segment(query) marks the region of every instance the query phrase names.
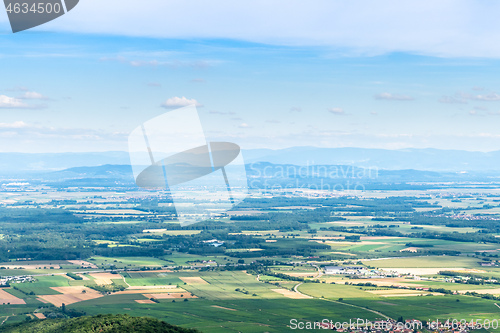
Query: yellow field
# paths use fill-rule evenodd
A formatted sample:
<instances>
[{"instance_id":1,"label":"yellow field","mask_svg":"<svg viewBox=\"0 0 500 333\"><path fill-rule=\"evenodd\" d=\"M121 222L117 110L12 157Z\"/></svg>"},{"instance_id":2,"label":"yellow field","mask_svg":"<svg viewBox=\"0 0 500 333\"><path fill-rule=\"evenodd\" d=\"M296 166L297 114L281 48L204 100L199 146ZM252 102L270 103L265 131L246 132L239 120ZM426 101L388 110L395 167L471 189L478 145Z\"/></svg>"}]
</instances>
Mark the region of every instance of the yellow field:
<instances>
[{"instance_id":1,"label":"yellow field","mask_svg":"<svg viewBox=\"0 0 500 333\"><path fill-rule=\"evenodd\" d=\"M181 288L167 289L161 289L157 288L159 289L127 289L123 291L116 292L115 294L135 294L154 293L182 293L187 291Z\"/></svg>"},{"instance_id":2,"label":"yellow field","mask_svg":"<svg viewBox=\"0 0 500 333\"><path fill-rule=\"evenodd\" d=\"M98 298L103 296L103 295L94 290L88 288L83 286L73 286L69 287L52 287L50 288L61 293L57 295L41 295L38 299L51 303L59 308L63 303L67 305L87 300Z\"/></svg>"},{"instance_id":3,"label":"yellow field","mask_svg":"<svg viewBox=\"0 0 500 333\"><path fill-rule=\"evenodd\" d=\"M295 292L289 290L283 289L273 289L271 290L282 295L288 298L295 299L307 299L312 298L312 297Z\"/></svg>"},{"instance_id":4,"label":"yellow field","mask_svg":"<svg viewBox=\"0 0 500 333\"><path fill-rule=\"evenodd\" d=\"M282 272L285 274L294 277L313 277L317 275L317 272L300 273L290 272Z\"/></svg>"},{"instance_id":5,"label":"yellow field","mask_svg":"<svg viewBox=\"0 0 500 333\"><path fill-rule=\"evenodd\" d=\"M163 234L172 236L185 235L193 235L201 233L201 230L176 230L158 229L145 229L141 232L146 233Z\"/></svg>"},{"instance_id":6,"label":"yellow field","mask_svg":"<svg viewBox=\"0 0 500 333\"><path fill-rule=\"evenodd\" d=\"M96 265L87 261L81 260L68 260L68 262L69 262L76 265L81 266L88 267L96 269L99 268Z\"/></svg>"},{"instance_id":7,"label":"yellow field","mask_svg":"<svg viewBox=\"0 0 500 333\"><path fill-rule=\"evenodd\" d=\"M188 284L210 284L204 280L200 277L179 277L182 281Z\"/></svg>"},{"instance_id":8,"label":"yellow field","mask_svg":"<svg viewBox=\"0 0 500 333\"><path fill-rule=\"evenodd\" d=\"M222 309L232 311L236 311L238 310L230 308L214 305L210 306L212 307Z\"/></svg>"},{"instance_id":9,"label":"yellow field","mask_svg":"<svg viewBox=\"0 0 500 333\"><path fill-rule=\"evenodd\" d=\"M174 289L181 289L174 285L164 285L160 286L131 286L126 289L129 290L140 290L153 289L157 289L166 290L167 292Z\"/></svg>"},{"instance_id":10,"label":"yellow field","mask_svg":"<svg viewBox=\"0 0 500 333\"><path fill-rule=\"evenodd\" d=\"M122 278L122 276L118 274L104 273L91 273L90 276L93 277L97 285L107 285L112 284L112 279L118 279Z\"/></svg>"},{"instance_id":11,"label":"yellow field","mask_svg":"<svg viewBox=\"0 0 500 333\"><path fill-rule=\"evenodd\" d=\"M0 288L0 305L3 304L9 304L7 303L14 304L26 304L25 301L14 296L4 290L9 288Z\"/></svg>"},{"instance_id":12,"label":"yellow field","mask_svg":"<svg viewBox=\"0 0 500 333\"><path fill-rule=\"evenodd\" d=\"M201 230L167 230L161 233L172 236L183 235L193 235L201 233Z\"/></svg>"},{"instance_id":13,"label":"yellow field","mask_svg":"<svg viewBox=\"0 0 500 333\"><path fill-rule=\"evenodd\" d=\"M460 290L459 293L472 292L477 292L481 294L487 294L496 295L500 295L500 288L494 288L490 289L476 289L464 290Z\"/></svg>"}]
</instances>

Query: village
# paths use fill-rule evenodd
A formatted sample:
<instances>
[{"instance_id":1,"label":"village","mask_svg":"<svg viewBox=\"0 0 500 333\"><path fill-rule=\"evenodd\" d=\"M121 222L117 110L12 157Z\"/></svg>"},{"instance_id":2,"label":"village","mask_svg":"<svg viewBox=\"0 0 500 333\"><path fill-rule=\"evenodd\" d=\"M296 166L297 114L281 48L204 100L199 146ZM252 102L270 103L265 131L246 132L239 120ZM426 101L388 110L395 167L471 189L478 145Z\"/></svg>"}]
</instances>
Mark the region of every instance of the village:
<instances>
[{"instance_id":1,"label":"village","mask_svg":"<svg viewBox=\"0 0 500 333\"><path fill-rule=\"evenodd\" d=\"M35 282L36 280L32 276L28 276L24 275L25 276L12 276L2 277L0 280L0 287L8 287L11 285L9 284L18 283L22 283Z\"/></svg>"}]
</instances>

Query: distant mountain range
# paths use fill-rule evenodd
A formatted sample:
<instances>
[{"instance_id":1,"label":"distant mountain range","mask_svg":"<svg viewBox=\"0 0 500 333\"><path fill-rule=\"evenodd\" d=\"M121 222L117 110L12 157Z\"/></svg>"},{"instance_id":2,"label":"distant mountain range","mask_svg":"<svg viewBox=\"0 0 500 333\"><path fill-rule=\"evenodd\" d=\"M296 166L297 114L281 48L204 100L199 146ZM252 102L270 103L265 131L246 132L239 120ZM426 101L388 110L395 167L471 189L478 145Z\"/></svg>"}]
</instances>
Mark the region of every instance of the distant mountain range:
<instances>
[{"instance_id":1,"label":"distant mountain range","mask_svg":"<svg viewBox=\"0 0 500 333\"><path fill-rule=\"evenodd\" d=\"M74 153L38 153L34 154L24 153L0 153L0 173L16 174L45 172L62 170L70 168L86 166L97 166L109 164L118 165L131 164L128 152L113 151L115 152L96 152Z\"/></svg>"},{"instance_id":2,"label":"distant mountain range","mask_svg":"<svg viewBox=\"0 0 500 333\"><path fill-rule=\"evenodd\" d=\"M386 150L382 149L346 148L292 147L285 149L274 150L268 149L258 149L244 150L243 155L247 164L266 162L276 164L288 164L301 166L314 165L342 165L366 168L377 168L381 170L414 170L444 172L500 172L500 151L488 152L475 152L455 150L419 149ZM22 153L0 153L0 173L12 175L19 174L49 172L84 166L89 167L105 165L127 165L131 163L128 152L115 151L109 152L30 154Z\"/></svg>"},{"instance_id":3,"label":"distant mountain range","mask_svg":"<svg viewBox=\"0 0 500 333\"><path fill-rule=\"evenodd\" d=\"M386 150L382 149L348 148L326 148L304 147L294 147L285 149L276 150L260 149L243 151L246 163L259 162L268 162L278 164L313 165L348 165L367 168L374 168L389 170L401 170L410 169L426 171L446 171L453 172L476 171L500 171L500 151L488 152L475 152L455 150L421 149Z\"/></svg>"},{"instance_id":4,"label":"distant mountain range","mask_svg":"<svg viewBox=\"0 0 500 333\"><path fill-rule=\"evenodd\" d=\"M446 187L455 182L471 182L496 183L500 182L500 173L475 171L466 173L458 172L443 172L410 170L381 170L374 168L365 168L343 165L327 165L305 166L286 164L276 164L265 162L254 162L246 165L246 177L249 187L265 189L278 188L302 188L332 190L354 189L360 186L365 189L406 189ZM21 177L33 184L49 184L56 187L136 187L131 165L108 165L85 167L78 167L57 171L25 174ZM228 172L237 171L231 167L227 167ZM237 177L244 177L244 173L237 173ZM9 183L11 178L6 177L5 183ZM207 184L211 183L211 179L206 179Z\"/></svg>"}]
</instances>

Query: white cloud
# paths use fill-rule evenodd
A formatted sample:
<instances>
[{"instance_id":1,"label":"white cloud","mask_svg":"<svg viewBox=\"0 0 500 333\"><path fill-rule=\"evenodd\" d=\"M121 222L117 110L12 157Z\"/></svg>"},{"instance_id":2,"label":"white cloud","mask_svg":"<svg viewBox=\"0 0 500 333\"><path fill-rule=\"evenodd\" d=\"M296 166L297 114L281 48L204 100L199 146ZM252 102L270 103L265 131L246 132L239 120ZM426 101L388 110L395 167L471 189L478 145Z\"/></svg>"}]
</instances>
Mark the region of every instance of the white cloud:
<instances>
[{"instance_id":1,"label":"white cloud","mask_svg":"<svg viewBox=\"0 0 500 333\"><path fill-rule=\"evenodd\" d=\"M185 60L171 59L172 54L159 54L156 52L149 54L138 54L126 55L131 56L140 57L140 59L132 59L132 60L127 57L120 55L112 57L102 57L99 61L108 62L116 62L129 65L135 67L158 67L162 66L174 69L181 68L205 69L213 66L220 61L212 60ZM154 57L161 57L161 60L159 60ZM145 59L147 58L153 58L151 59Z\"/></svg>"},{"instance_id":2,"label":"white cloud","mask_svg":"<svg viewBox=\"0 0 500 333\"><path fill-rule=\"evenodd\" d=\"M486 94L478 95L474 95L467 93L463 92L459 92L452 96L444 96L437 101L442 103L455 104L466 104L469 100L484 101L500 101L500 94L492 92Z\"/></svg>"},{"instance_id":3,"label":"white cloud","mask_svg":"<svg viewBox=\"0 0 500 333\"><path fill-rule=\"evenodd\" d=\"M13 134L21 138L40 139L56 138L61 139L79 139L83 140L88 139L110 139L112 138L120 140L126 139L129 133L114 132L114 133L101 130L97 130L80 128L61 128L49 127L21 121L17 121L10 123L0 123L0 137L6 133L10 135Z\"/></svg>"},{"instance_id":4,"label":"white cloud","mask_svg":"<svg viewBox=\"0 0 500 333\"><path fill-rule=\"evenodd\" d=\"M441 97L438 101L441 103L450 104L466 104L468 103L465 97L463 96L461 96L457 94L458 95L452 96L445 96Z\"/></svg>"},{"instance_id":5,"label":"white cloud","mask_svg":"<svg viewBox=\"0 0 500 333\"><path fill-rule=\"evenodd\" d=\"M0 123L0 129L16 129L27 128L28 126L25 122L21 121L16 121L12 123Z\"/></svg>"},{"instance_id":6,"label":"white cloud","mask_svg":"<svg viewBox=\"0 0 500 333\"><path fill-rule=\"evenodd\" d=\"M189 99L185 97L174 97L167 99L161 106L168 109L177 108L183 107L191 105L194 105L198 107L202 107L203 106L194 99Z\"/></svg>"},{"instance_id":7,"label":"white cloud","mask_svg":"<svg viewBox=\"0 0 500 333\"><path fill-rule=\"evenodd\" d=\"M23 94L23 95L19 97L20 99L39 100L48 100L49 98L45 96L40 93L32 91L28 91Z\"/></svg>"},{"instance_id":8,"label":"white cloud","mask_svg":"<svg viewBox=\"0 0 500 333\"><path fill-rule=\"evenodd\" d=\"M270 44L293 45L317 45L334 46L351 53L362 54L380 54L392 52L404 52L445 57L500 57L500 44L491 42L500 39L500 21L496 18L500 8L500 2L468 0L459 1L447 0L396 1L386 0L373 1L369 0L350 1L334 0L276 0L271 2L266 0L253 0L229 1L225 0L197 1L193 0L181 1L147 0L148 6L137 6L136 2L117 0L86 0L81 2L71 13L38 28L45 30L136 36L189 39L198 38L212 39L217 38L243 40Z\"/></svg>"},{"instance_id":9,"label":"white cloud","mask_svg":"<svg viewBox=\"0 0 500 333\"><path fill-rule=\"evenodd\" d=\"M237 127L242 128L251 128L251 126L246 123L242 123Z\"/></svg>"},{"instance_id":10,"label":"white cloud","mask_svg":"<svg viewBox=\"0 0 500 333\"><path fill-rule=\"evenodd\" d=\"M234 115L237 113L233 112L226 112L214 110L210 110L209 113L211 114L226 115Z\"/></svg>"},{"instance_id":11,"label":"white cloud","mask_svg":"<svg viewBox=\"0 0 500 333\"><path fill-rule=\"evenodd\" d=\"M341 108L336 107L334 108L329 108L328 111L333 114L338 115L345 115L345 111Z\"/></svg>"},{"instance_id":12,"label":"white cloud","mask_svg":"<svg viewBox=\"0 0 500 333\"><path fill-rule=\"evenodd\" d=\"M129 61L129 63L130 65L135 67L150 66L158 66L159 64L160 63L156 60L145 61L139 60L141 61L134 60L133 61Z\"/></svg>"},{"instance_id":13,"label":"white cloud","mask_svg":"<svg viewBox=\"0 0 500 333\"><path fill-rule=\"evenodd\" d=\"M26 92L30 90L26 87L22 86L17 86L17 87L6 89L6 91L13 92Z\"/></svg>"},{"instance_id":14,"label":"white cloud","mask_svg":"<svg viewBox=\"0 0 500 333\"><path fill-rule=\"evenodd\" d=\"M478 95L471 97L475 100L486 101L500 101L500 94L494 93L490 93L486 95Z\"/></svg>"},{"instance_id":15,"label":"white cloud","mask_svg":"<svg viewBox=\"0 0 500 333\"><path fill-rule=\"evenodd\" d=\"M26 109L31 107L27 104L22 101L22 100L4 95L0 95L0 108L7 109L21 109L25 108Z\"/></svg>"},{"instance_id":16,"label":"white cloud","mask_svg":"<svg viewBox=\"0 0 500 333\"><path fill-rule=\"evenodd\" d=\"M386 100L405 101L410 101L414 100L414 98L410 96L406 95L396 94L389 93L387 92L383 92L385 93L381 93L374 96L375 99L382 100Z\"/></svg>"}]
</instances>

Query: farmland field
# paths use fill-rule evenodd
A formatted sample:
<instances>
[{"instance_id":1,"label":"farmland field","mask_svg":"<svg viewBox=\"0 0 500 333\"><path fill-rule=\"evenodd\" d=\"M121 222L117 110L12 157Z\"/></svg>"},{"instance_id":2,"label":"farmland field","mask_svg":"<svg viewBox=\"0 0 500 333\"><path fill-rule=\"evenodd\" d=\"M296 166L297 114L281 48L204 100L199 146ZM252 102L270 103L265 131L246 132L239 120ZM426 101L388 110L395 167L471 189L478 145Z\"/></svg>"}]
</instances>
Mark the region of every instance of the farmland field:
<instances>
[{"instance_id":1,"label":"farmland field","mask_svg":"<svg viewBox=\"0 0 500 333\"><path fill-rule=\"evenodd\" d=\"M160 273L150 272L152 273L147 272L143 273L139 272L137 273L122 273L123 277L125 278L125 282L131 286L144 286L167 285L175 285L183 283L177 276L170 273Z\"/></svg>"},{"instance_id":2,"label":"farmland field","mask_svg":"<svg viewBox=\"0 0 500 333\"><path fill-rule=\"evenodd\" d=\"M32 222L32 230L49 230L50 234L32 247L70 235L64 241L80 251L75 255L62 246L55 255L51 247L39 248L40 258L33 260L26 254L4 259L0 274L10 285L2 289L3 300L0 305L0 323L5 320L3 325L46 317L91 315L102 313L127 313L135 316L148 315L185 327L197 328L204 332L287 332L291 320L346 320L359 317L371 320L389 318L428 320L434 318L486 319L498 317L500 300L500 237L500 226L492 236L484 231L495 227L495 210L483 205L499 205L500 197L465 198L459 203L455 199L429 198L425 191L367 192L363 198L305 198L301 196L251 199L246 205L252 206L254 214L237 214L184 229L169 220L159 222L169 205L151 206L150 199L138 199L144 192L134 194L128 204L116 197L116 193L92 192L95 197L111 198L119 203L114 204L100 198L91 204L85 194L72 194L72 198L87 203L87 209L79 209L79 204L43 204L62 219L70 219L67 224ZM0 212L7 220L20 214L27 220L39 207L24 210L0 207ZM18 238L6 236L10 229L25 232L13 223L5 223L0 242L19 242ZM452 218L441 211L440 203L460 209L460 214ZM72 236L83 229L92 239L84 244ZM64 215L65 206L79 214ZM329 266L342 273L326 274ZM473 210L476 215L462 219ZM83 224L79 219L83 217L89 218ZM55 260L56 255L69 260ZM149 214L140 214L144 208ZM40 235L34 231L30 237Z\"/></svg>"},{"instance_id":3,"label":"farmland field","mask_svg":"<svg viewBox=\"0 0 500 333\"><path fill-rule=\"evenodd\" d=\"M435 256L431 256L429 257L422 257L398 259L386 259L365 261L366 264L376 266L380 268L443 268L443 269L447 268L458 267L474 269L478 269L480 266L477 259L473 258L463 257Z\"/></svg>"}]
</instances>

